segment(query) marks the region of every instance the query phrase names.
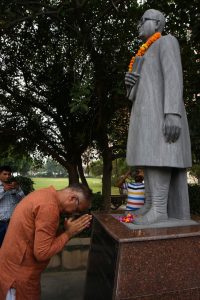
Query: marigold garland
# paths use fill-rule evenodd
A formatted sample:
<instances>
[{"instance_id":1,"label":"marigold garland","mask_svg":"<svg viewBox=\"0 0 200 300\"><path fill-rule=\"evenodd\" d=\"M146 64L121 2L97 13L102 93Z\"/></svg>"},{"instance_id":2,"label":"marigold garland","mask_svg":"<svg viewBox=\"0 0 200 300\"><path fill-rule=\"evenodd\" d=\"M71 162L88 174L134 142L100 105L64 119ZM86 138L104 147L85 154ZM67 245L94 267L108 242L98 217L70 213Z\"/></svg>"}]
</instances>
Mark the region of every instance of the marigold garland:
<instances>
[{"instance_id":1,"label":"marigold garland","mask_svg":"<svg viewBox=\"0 0 200 300\"><path fill-rule=\"evenodd\" d=\"M131 72L132 70L136 55L137 56L143 56L148 49L151 45L152 44L158 39L161 37L161 33L159 32L157 32L151 36L146 42L147 43L142 44L139 49L135 56L132 57L130 63L128 67L128 71Z\"/></svg>"},{"instance_id":2,"label":"marigold garland","mask_svg":"<svg viewBox=\"0 0 200 300\"><path fill-rule=\"evenodd\" d=\"M135 219L135 215L134 215L130 213L126 214L128 215L123 216L119 216L118 219L120 222L127 223L133 223L134 219Z\"/></svg>"}]
</instances>

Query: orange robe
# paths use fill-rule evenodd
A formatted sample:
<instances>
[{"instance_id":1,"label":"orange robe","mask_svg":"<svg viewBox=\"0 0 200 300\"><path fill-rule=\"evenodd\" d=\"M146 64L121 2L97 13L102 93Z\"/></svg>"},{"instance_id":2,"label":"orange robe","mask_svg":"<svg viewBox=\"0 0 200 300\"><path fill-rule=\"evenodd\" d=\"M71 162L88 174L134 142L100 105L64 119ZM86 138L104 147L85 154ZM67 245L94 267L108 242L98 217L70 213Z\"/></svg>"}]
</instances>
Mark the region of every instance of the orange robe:
<instances>
[{"instance_id":1,"label":"orange robe","mask_svg":"<svg viewBox=\"0 0 200 300\"><path fill-rule=\"evenodd\" d=\"M5 300L8 291L10 287L16 288L16 300L36 300L40 299L40 279L41 273L45 268L53 255L61 251L68 239L67 235L63 233L56 237L59 221L60 214L56 190L52 187L47 188L32 192L21 201L16 208L13 214L2 246L0 249L0 300Z\"/></svg>"}]
</instances>

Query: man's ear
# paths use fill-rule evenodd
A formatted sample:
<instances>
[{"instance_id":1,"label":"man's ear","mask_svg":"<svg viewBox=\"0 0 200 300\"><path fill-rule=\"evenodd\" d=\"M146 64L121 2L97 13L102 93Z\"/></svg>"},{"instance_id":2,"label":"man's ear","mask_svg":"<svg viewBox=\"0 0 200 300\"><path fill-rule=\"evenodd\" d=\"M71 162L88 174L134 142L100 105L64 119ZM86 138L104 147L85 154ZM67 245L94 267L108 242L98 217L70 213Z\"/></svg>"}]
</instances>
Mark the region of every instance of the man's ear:
<instances>
[{"instance_id":1,"label":"man's ear","mask_svg":"<svg viewBox=\"0 0 200 300\"><path fill-rule=\"evenodd\" d=\"M70 189L66 189L64 195L63 195L65 199L66 202L66 199L69 204L73 202L74 200L74 196L75 196L73 192L74 191L68 190Z\"/></svg>"},{"instance_id":2,"label":"man's ear","mask_svg":"<svg viewBox=\"0 0 200 300\"><path fill-rule=\"evenodd\" d=\"M75 202L76 200L76 195L72 193L69 198L70 203L71 202Z\"/></svg>"}]
</instances>

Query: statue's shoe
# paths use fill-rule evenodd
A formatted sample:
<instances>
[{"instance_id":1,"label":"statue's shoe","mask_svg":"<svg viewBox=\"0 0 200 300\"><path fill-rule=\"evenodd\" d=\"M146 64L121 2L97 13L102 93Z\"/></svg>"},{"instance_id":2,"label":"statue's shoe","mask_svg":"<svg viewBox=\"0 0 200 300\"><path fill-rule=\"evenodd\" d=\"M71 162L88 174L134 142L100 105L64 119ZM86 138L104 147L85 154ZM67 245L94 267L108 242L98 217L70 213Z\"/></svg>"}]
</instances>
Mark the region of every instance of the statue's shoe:
<instances>
[{"instance_id":1,"label":"statue's shoe","mask_svg":"<svg viewBox=\"0 0 200 300\"><path fill-rule=\"evenodd\" d=\"M165 213L161 213L156 211L155 208L152 207L145 215L139 216L139 215L134 219L133 224L138 225L145 225L157 223L162 222L164 222L168 220L168 215Z\"/></svg>"},{"instance_id":2,"label":"statue's shoe","mask_svg":"<svg viewBox=\"0 0 200 300\"><path fill-rule=\"evenodd\" d=\"M142 207L137 210L136 210L132 213L136 216L142 215L142 216L146 214L150 209L151 208L151 204L144 204Z\"/></svg>"}]
</instances>

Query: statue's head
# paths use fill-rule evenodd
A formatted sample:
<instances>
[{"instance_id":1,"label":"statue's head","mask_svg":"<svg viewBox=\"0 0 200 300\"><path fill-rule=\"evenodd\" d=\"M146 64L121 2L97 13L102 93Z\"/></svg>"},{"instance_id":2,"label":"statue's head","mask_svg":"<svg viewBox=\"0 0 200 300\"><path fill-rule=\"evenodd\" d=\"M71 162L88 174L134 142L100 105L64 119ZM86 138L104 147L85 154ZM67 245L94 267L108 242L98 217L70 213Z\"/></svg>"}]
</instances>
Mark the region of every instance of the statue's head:
<instances>
[{"instance_id":1,"label":"statue's head","mask_svg":"<svg viewBox=\"0 0 200 300\"><path fill-rule=\"evenodd\" d=\"M161 34L163 30L165 25L165 18L163 14L159 11L154 9L148 9L144 14L138 24L139 37L143 39L144 40L146 40L156 32L161 32Z\"/></svg>"}]
</instances>

